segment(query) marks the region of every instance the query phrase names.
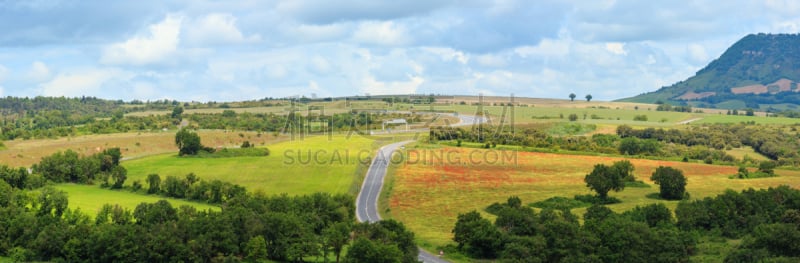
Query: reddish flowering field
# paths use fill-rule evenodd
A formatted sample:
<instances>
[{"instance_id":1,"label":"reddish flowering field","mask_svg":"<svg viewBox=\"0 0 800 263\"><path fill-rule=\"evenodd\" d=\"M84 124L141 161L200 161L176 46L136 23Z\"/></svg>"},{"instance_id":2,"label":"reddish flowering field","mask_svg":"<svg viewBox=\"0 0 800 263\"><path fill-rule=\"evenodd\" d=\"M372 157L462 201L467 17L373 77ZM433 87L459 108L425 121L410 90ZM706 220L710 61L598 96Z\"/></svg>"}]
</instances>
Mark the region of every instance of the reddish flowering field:
<instances>
[{"instance_id":1,"label":"reddish flowering field","mask_svg":"<svg viewBox=\"0 0 800 263\"><path fill-rule=\"evenodd\" d=\"M583 181L584 176L591 171L595 164L608 164L625 159L618 157L588 156L529 152L504 152L480 149L447 147L435 149L408 149L404 162L398 163L395 169L389 202L390 216L403 222L415 232L422 245L431 248L452 242L450 233L458 214L474 210L481 211L493 202L504 202L510 195L520 196L525 204L557 196L572 197L578 194L592 194ZM649 184L651 188L627 188L621 192L611 192L610 195L623 201L610 207L618 212L649 203L664 202L671 208L675 207L677 201L662 201L649 198L645 195L658 192L658 187L648 179L657 166L669 166L682 170L688 179L687 190L693 199L716 195L727 189L763 188L784 184L800 188L800 171L777 171L780 177L744 180L734 180L727 177L737 172L737 167L653 160L629 159L635 167L635 176ZM582 214L586 209L575 209L575 214Z\"/></svg>"}]
</instances>

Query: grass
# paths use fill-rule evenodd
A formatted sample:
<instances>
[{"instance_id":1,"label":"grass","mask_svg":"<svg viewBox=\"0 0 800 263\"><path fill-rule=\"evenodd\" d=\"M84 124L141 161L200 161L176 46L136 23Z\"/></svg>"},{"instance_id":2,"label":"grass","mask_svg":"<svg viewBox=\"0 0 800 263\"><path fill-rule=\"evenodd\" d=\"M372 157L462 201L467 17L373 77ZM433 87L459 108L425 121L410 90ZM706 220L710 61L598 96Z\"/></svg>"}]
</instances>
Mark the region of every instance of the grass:
<instances>
[{"instance_id":1,"label":"grass","mask_svg":"<svg viewBox=\"0 0 800 263\"><path fill-rule=\"evenodd\" d=\"M84 213L94 218L101 207L105 204L117 204L132 211L138 205L143 202L152 203L162 200L167 200L175 207L186 205L192 206L199 210L212 210L217 211L221 209L217 206L201 203L169 198L153 195L146 195L142 193L135 193L124 190L111 190L98 187L100 186L69 184L59 184L54 188L67 192L70 208L75 209L79 208Z\"/></svg>"},{"instance_id":2,"label":"grass","mask_svg":"<svg viewBox=\"0 0 800 263\"><path fill-rule=\"evenodd\" d=\"M174 143L175 131L162 132L122 133L115 134L88 135L55 139L18 140L4 142L7 147L0 151L0 163L13 167L28 166L39 162L42 157L51 155L56 152L70 149L84 155L90 155L108 148L119 147L122 152L123 158L128 159L138 158L155 154L177 152L177 148ZM229 132L214 130L202 130L198 132L204 144L213 147L239 147L245 140L257 145L264 145L287 140L289 137L263 134L259 135L255 132Z\"/></svg>"},{"instance_id":3,"label":"grass","mask_svg":"<svg viewBox=\"0 0 800 263\"><path fill-rule=\"evenodd\" d=\"M770 159L759 153L755 152L753 148L749 146L741 146L743 147L736 148L730 149L732 150L727 150L726 153L738 159L742 160L746 157L753 160L758 161L765 161Z\"/></svg>"},{"instance_id":4,"label":"grass","mask_svg":"<svg viewBox=\"0 0 800 263\"><path fill-rule=\"evenodd\" d=\"M392 217L405 223L416 235L426 249L434 250L438 247L453 243L451 233L458 214L474 210L481 211L486 218L495 219L483 209L494 202L504 203L509 196L519 196L525 204L560 196L569 198L578 195L594 194L585 185L583 179L596 163L610 164L623 158L613 157L524 152L517 152L505 162L491 160L496 154L503 155L493 150L448 147L432 148L423 147L417 148L408 147L407 161L396 168L389 205ZM780 177L745 180L729 180L728 176L736 173L737 167L653 160L630 159L634 166L636 178L650 184L649 177L657 166L671 166L684 172L688 180L687 190L694 200L717 195L728 189L764 188L784 184L800 188L800 171L776 171ZM672 210L676 207L678 201L665 201L650 199L646 195L658 192L658 187L646 188L629 187L620 192L608 193L623 202L607 206L618 213L640 205L663 202ZM584 213L586 208L577 208L572 211L580 216ZM436 161L437 156L443 156L444 161ZM440 151L439 155L432 153Z\"/></svg>"},{"instance_id":5,"label":"grass","mask_svg":"<svg viewBox=\"0 0 800 263\"><path fill-rule=\"evenodd\" d=\"M182 158L173 153L165 154L128 161L123 164L128 170L128 185L135 180L141 180L146 186L146 175L153 173L159 174L163 180L167 175L182 177L189 173L194 173L203 180L219 180L244 186L251 191L259 191L269 194L287 193L292 195L309 194L316 192L341 193L352 193L352 186L362 173L359 167L362 162L368 163L376 147L374 139L355 135L348 137L344 135L337 135L332 137L320 136L287 141L269 146L270 155L255 157L251 156L231 158Z\"/></svg>"},{"instance_id":6,"label":"grass","mask_svg":"<svg viewBox=\"0 0 800 263\"><path fill-rule=\"evenodd\" d=\"M769 117L751 116L735 115L715 114L711 114L703 117L703 119L697 121L692 123L700 124L709 123L729 123L754 122L758 124L795 124L800 123L800 119L795 118L777 117Z\"/></svg>"}]
</instances>

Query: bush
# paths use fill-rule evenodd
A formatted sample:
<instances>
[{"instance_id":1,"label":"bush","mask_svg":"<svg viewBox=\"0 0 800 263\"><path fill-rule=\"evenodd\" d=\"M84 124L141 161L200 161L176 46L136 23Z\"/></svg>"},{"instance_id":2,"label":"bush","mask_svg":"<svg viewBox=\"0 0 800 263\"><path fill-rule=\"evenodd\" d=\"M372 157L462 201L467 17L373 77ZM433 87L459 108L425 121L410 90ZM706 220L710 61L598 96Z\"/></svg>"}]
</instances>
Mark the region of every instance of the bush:
<instances>
[{"instance_id":1,"label":"bush","mask_svg":"<svg viewBox=\"0 0 800 263\"><path fill-rule=\"evenodd\" d=\"M593 203L585 202L575 199L570 199L565 197L561 197L557 196L558 197L552 197L545 200L540 201L530 204L530 206L543 209L564 210L569 210L574 208L587 207L591 206Z\"/></svg>"}]
</instances>

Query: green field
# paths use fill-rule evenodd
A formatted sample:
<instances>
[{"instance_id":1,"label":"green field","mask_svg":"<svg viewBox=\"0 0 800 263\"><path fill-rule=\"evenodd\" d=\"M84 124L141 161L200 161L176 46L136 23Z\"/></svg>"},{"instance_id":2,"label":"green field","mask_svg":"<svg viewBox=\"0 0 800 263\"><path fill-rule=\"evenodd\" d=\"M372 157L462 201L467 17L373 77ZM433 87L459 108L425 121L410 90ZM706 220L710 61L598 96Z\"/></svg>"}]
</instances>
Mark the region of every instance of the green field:
<instances>
[{"instance_id":1,"label":"green field","mask_svg":"<svg viewBox=\"0 0 800 263\"><path fill-rule=\"evenodd\" d=\"M72 209L80 208L81 211L93 218L104 204L118 204L123 207L133 210L139 204L144 202L149 203L153 203L162 200L167 200L175 207L186 205L192 206L199 210L213 210L217 211L221 208L217 206L207 204L152 195L148 195L130 192L126 190L112 190L100 188L99 186L71 184L60 184L55 186L56 189L64 191L68 194L69 206Z\"/></svg>"},{"instance_id":2,"label":"green field","mask_svg":"<svg viewBox=\"0 0 800 263\"><path fill-rule=\"evenodd\" d=\"M140 180L147 188L146 175L154 173L159 174L163 180L167 176L176 176L181 178L189 173L194 173L203 180L219 180L244 186L250 191L258 191L269 195L285 193L296 195L318 192L357 194L358 182L365 172L363 163L368 163L376 148L382 144L373 139L355 135L348 137L344 135L337 135L329 139L326 135L288 141L268 146L271 155L262 157L212 158L182 158L173 153L160 155L124 162L123 166L128 169L128 179L126 184L130 185L134 180Z\"/></svg>"},{"instance_id":3,"label":"green field","mask_svg":"<svg viewBox=\"0 0 800 263\"><path fill-rule=\"evenodd\" d=\"M770 117L750 116L736 115L714 114L710 114L702 117L704 118L693 123L701 124L706 123L735 123L748 122L752 121L758 124L788 124L786 125L796 124L800 123L800 119L780 117Z\"/></svg>"}]
</instances>

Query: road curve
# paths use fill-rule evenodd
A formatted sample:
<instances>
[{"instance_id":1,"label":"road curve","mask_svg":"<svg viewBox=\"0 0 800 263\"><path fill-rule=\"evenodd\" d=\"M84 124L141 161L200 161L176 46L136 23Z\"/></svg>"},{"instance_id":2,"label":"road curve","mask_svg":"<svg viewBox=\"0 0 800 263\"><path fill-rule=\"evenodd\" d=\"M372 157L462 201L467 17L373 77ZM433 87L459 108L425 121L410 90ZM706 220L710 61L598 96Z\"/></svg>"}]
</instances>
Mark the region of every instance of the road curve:
<instances>
[{"instance_id":1,"label":"road curve","mask_svg":"<svg viewBox=\"0 0 800 263\"><path fill-rule=\"evenodd\" d=\"M357 219L361 222L376 222L382 220L378 211L378 202L388 167L391 162L392 154L403 145L413 141L405 141L386 145L379 149L369 168L356 201L356 211ZM427 263L447 263L448 261L441 259L437 256L420 249L419 251L418 260Z\"/></svg>"}]
</instances>

